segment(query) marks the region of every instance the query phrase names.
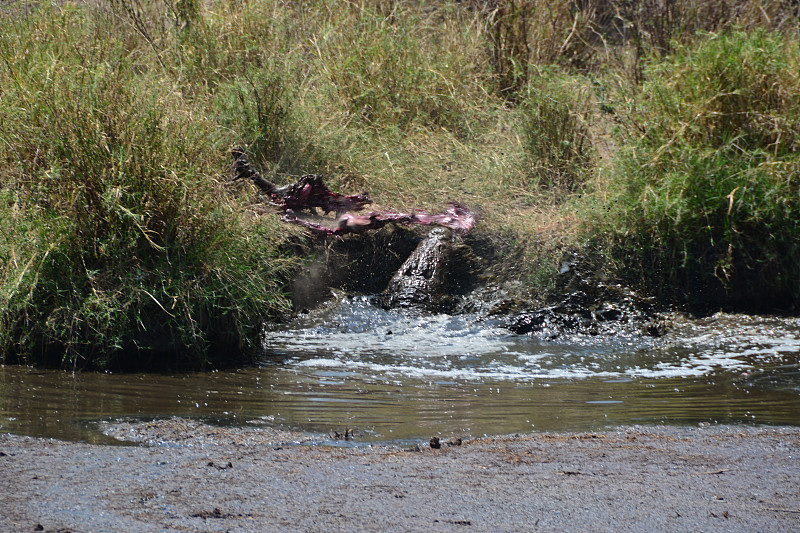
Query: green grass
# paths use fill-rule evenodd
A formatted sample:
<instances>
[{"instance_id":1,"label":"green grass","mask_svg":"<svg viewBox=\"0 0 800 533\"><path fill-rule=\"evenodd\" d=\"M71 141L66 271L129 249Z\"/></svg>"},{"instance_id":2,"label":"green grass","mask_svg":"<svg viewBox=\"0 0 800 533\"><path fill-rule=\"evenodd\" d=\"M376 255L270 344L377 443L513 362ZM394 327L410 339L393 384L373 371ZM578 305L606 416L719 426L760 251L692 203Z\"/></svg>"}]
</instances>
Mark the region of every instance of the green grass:
<instances>
[{"instance_id":1,"label":"green grass","mask_svg":"<svg viewBox=\"0 0 800 533\"><path fill-rule=\"evenodd\" d=\"M592 111L592 95L581 81L541 73L528 86L522 106L522 141L533 185L546 189L553 195L573 193L590 177L596 162L596 158L588 125Z\"/></svg>"},{"instance_id":2,"label":"green grass","mask_svg":"<svg viewBox=\"0 0 800 533\"><path fill-rule=\"evenodd\" d=\"M0 347L4 362L41 362L79 367L197 367L211 358L236 358L256 343L261 320L287 307L279 280L289 263L279 258L280 232L272 218L254 219L226 200L220 171L227 165L227 140L201 103L181 98L175 87L153 72L141 72L135 55L114 39L106 46L101 25L92 31L83 11L66 8L10 23L3 39L3 101L14 103L0 108L3 139L3 235ZM44 31L61 35L46 44L38 41Z\"/></svg>"},{"instance_id":3,"label":"green grass","mask_svg":"<svg viewBox=\"0 0 800 533\"><path fill-rule=\"evenodd\" d=\"M253 207L259 200L247 184L230 184L230 147L244 145L255 164L273 181L286 182L308 172L323 173L330 188L348 193L368 190L380 210L440 209L453 200L481 210L481 231L494 236L515 262L505 272L543 295L565 248L604 256L606 275L624 278L674 301L693 293L723 305L775 298L786 308L797 307L798 109L798 39L788 2L737 1L735 6L695 0L669 3L669 12L653 9L650 3L585 2L580 9L535 0L483 3L314 1L290 4L268 0L244 2L115 0L90 4L7 4L0 13L0 353L2 361L84 368L191 367L235 362L252 354L262 323L289 309L284 285L301 258L284 252L297 232Z\"/></svg>"},{"instance_id":4,"label":"green grass","mask_svg":"<svg viewBox=\"0 0 800 533\"><path fill-rule=\"evenodd\" d=\"M623 142L609 188L613 191L615 206L607 222L624 252L636 260L622 266L631 275L639 277L649 289L681 300L707 303L709 307L730 305L746 308L792 308L800 301L800 263L797 237L800 218L800 83L797 59L799 50L797 40L760 30L752 32L735 31L701 36L693 45L679 46L672 57L652 62L646 71L648 82L632 92Z\"/></svg>"}]
</instances>

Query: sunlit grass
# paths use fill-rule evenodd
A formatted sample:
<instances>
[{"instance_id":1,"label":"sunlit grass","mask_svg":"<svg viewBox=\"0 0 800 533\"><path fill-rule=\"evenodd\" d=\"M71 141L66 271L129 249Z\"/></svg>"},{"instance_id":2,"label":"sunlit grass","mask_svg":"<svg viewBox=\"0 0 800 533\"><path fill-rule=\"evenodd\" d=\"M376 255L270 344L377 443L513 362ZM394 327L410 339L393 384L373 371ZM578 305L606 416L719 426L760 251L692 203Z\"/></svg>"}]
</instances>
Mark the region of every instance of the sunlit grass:
<instances>
[{"instance_id":1,"label":"sunlit grass","mask_svg":"<svg viewBox=\"0 0 800 533\"><path fill-rule=\"evenodd\" d=\"M613 204L608 206L609 216L600 218L632 259L622 267L640 278L652 290L689 300L705 296L709 305L778 306L792 307L798 303L800 272L797 232L800 219L800 78L798 74L798 41L760 30L748 33L739 31L703 36L690 46L679 46L673 56L649 66L647 83L631 92L623 138L612 180L605 189Z\"/></svg>"}]
</instances>

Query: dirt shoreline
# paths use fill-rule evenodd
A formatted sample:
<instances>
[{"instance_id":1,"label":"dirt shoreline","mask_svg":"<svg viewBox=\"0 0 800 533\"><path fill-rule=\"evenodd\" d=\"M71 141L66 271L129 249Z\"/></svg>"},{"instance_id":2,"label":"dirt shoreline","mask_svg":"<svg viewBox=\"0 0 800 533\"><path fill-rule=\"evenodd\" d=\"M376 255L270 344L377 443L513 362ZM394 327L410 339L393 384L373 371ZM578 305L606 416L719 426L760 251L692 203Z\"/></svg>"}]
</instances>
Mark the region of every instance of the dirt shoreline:
<instances>
[{"instance_id":1,"label":"dirt shoreline","mask_svg":"<svg viewBox=\"0 0 800 533\"><path fill-rule=\"evenodd\" d=\"M162 531L632 531L797 531L800 524L800 428L723 426L685 427L625 427L592 434L538 434L477 439L439 449L382 447L347 448L293 444L300 436L275 430L218 428L180 419L149 423L122 424L108 428L108 434L142 443L135 446L94 445L0 434L0 521L3 531L116 531L139 532Z\"/></svg>"}]
</instances>

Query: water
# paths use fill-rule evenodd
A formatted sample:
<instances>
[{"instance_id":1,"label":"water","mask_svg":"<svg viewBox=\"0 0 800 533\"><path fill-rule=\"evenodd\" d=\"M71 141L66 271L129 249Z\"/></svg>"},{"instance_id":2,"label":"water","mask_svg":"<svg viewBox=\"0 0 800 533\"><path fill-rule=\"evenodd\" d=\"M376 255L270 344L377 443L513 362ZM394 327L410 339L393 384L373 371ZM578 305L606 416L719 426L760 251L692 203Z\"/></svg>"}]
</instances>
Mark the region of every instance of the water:
<instances>
[{"instance_id":1,"label":"water","mask_svg":"<svg viewBox=\"0 0 800 533\"><path fill-rule=\"evenodd\" d=\"M94 442L109 442L100 429L103 423L121 419L150 419L177 416L200 418L216 424L251 426L265 425L326 435L355 430L357 443L382 442L407 443L425 441L431 436L473 436L549 430L584 431L625 424L696 424L701 422L800 425L800 319L720 315L697 321L677 320L673 331L659 339L622 334L615 336L514 336L495 323L445 315L416 317L374 308L366 298L349 298L267 333L266 354L257 367L232 371L170 375L136 374L69 373L10 366L0 368L0 431Z\"/></svg>"}]
</instances>

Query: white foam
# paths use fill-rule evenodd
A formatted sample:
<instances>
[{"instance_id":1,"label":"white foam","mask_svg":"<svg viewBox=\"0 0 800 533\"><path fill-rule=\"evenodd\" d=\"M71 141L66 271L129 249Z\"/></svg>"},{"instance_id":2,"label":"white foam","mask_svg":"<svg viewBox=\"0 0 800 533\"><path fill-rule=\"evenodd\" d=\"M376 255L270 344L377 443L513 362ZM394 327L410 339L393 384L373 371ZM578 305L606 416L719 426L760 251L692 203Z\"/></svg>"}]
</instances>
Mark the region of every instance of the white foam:
<instances>
[{"instance_id":1,"label":"white foam","mask_svg":"<svg viewBox=\"0 0 800 533\"><path fill-rule=\"evenodd\" d=\"M296 362L293 366L318 369L347 368L363 374L371 372L393 376L400 376L425 379L448 379L472 381L477 380L522 381L545 379L580 379L596 376L614 377L617 373L605 372L598 372L583 368L543 369L532 371L523 367L504 365L499 365L488 368L478 369L452 368L448 369L399 364L383 364L354 361L344 361L337 359L314 358Z\"/></svg>"},{"instance_id":2,"label":"white foam","mask_svg":"<svg viewBox=\"0 0 800 533\"><path fill-rule=\"evenodd\" d=\"M465 317L442 315L414 317L375 308L365 299L347 300L319 315L310 317L292 328L268 333L267 352L284 356L286 365L299 371L330 369L361 375L415 378L422 379L524 381L602 377L611 379L696 377L730 371L742 372L789 357L795 362L800 351L800 321L778 321L730 318L735 327L719 327L726 317L689 323L677 334L662 339L610 336L560 338L554 341L511 334L503 329Z\"/></svg>"}]
</instances>

